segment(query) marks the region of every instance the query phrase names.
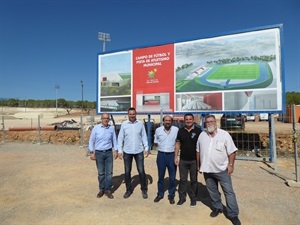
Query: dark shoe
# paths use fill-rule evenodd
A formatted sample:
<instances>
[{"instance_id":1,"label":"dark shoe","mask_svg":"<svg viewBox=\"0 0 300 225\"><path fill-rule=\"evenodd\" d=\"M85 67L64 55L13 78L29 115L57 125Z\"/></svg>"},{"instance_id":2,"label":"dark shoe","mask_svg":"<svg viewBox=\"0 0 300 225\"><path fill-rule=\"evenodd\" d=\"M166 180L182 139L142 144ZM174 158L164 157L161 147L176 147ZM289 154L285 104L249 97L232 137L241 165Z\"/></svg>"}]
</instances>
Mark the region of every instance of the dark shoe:
<instances>
[{"instance_id":1,"label":"dark shoe","mask_svg":"<svg viewBox=\"0 0 300 225\"><path fill-rule=\"evenodd\" d=\"M97 198L101 198L104 194L104 190L100 190L98 194L97 193Z\"/></svg>"},{"instance_id":2,"label":"dark shoe","mask_svg":"<svg viewBox=\"0 0 300 225\"><path fill-rule=\"evenodd\" d=\"M123 198L126 198L131 197L129 196L133 193L130 191L126 191L124 195L123 194Z\"/></svg>"},{"instance_id":3,"label":"dark shoe","mask_svg":"<svg viewBox=\"0 0 300 225\"><path fill-rule=\"evenodd\" d=\"M143 199L147 199L148 197L148 195L146 191L142 191L142 195Z\"/></svg>"},{"instance_id":4,"label":"dark shoe","mask_svg":"<svg viewBox=\"0 0 300 225\"><path fill-rule=\"evenodd\" d=\"M215 209L210 213L210 217L216 217L223 212L221 209Z\"/></svg>"},{"instance_id":5,"label":"dark shoe","mask_svg":"<svg viewBox=\"0 0 300 225\"><path fill-rule=\"evenodd\" d=\"M177 202L177 206L179 206L179 207L183 205L184 204L186 200L181 199Z\"/></svg>"},{"instance_id":6,"label":"dark shoe","mask_svg":"<svg viewBox=\"0 0 300 225\"><path fill-rule=\"evenodd\" d=\"M174 198L169 198L169 203L171 204L175 204L175 202Z\"/></svg>"},{"instance_id":7,"label":"dark shoe","mask_svg":"<svg viewBox=\"0 0 300 225\"><path fill-rule=\"evenodd\" d=\"M241 225L241 223L238 217L237 216L235 217L229 218L233 225Z\"/></svg>"},{"instance_id":8,"label":"dark shoe","mask_svg":"<svg viewBox=\"0 0 300 225\"><path fill-rule=\"evenodd\" d=\"M111 191L108 191L105 193L106 195L109 199L113 199L114 197Z\"/></svg>"},{"instance_id":9,"label":"dark shoe","mask_svg":"<svg viewBox=\"0 0 300 225\"><path fill-rule=\"evenodd\" d=\"M197 200L191 200L190 207L192 208L196 207L197 202L195 201Z\"/></svg>"},{"instance_id":10,"label":"dark shoe","mask_svg":"<svg viewBox=\"0 0 300 225\"><path fill-rule=\"evenodd\" d=\"M164 197L157 195L155 199L154 198L154 202L158 202L162 199L164 199L162 198Z\"/></svg>"}]
</instances>

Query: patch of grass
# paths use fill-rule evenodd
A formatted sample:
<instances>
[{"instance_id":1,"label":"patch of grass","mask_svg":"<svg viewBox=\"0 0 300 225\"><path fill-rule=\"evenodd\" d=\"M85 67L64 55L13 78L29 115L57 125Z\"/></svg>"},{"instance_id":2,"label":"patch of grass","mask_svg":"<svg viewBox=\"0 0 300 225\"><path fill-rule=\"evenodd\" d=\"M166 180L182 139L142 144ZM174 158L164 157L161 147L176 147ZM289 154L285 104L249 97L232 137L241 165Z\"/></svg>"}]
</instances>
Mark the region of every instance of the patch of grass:
<instances>
[{"instance_id":1,"label":"patch of grass","mask_svg":"<svg viewBox=\"0 0 300 225\"><path fill-rule=\"evenodd\" d=\"M247 79L255 79L259 78L260 74L260 69L258 64L244 64L240 65L227 65L221 66L213 72L211 73L207 79L208 80L225 80L231 79L229 80L240 79L238 80Z\"/></svg>"}]
</instances>

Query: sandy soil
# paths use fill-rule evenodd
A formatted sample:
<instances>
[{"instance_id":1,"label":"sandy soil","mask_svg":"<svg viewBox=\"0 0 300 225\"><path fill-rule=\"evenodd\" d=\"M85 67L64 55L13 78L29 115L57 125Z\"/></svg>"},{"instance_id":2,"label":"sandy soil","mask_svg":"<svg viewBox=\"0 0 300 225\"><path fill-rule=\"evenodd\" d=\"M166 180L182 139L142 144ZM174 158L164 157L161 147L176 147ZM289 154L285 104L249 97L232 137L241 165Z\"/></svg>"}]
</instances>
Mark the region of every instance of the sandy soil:
<instances>
[{"instance_id":1,"label":"sandy soil","mask_svg":"<svg viewBox=\"0 0 300 225\"><path fill-rule=\"evenodd\" d=\"M5 141L0 144L0 218L1 224L14 225L49 224L53 225L68 224L88 225L99 224L159 224L163 225L174 224L211 224L228 225L232 223L223 215L213 219L209 217L210 209L210 202L202 175L199 176L197 207L193 209L189 207L189 201L179 208L175 205L170 205L166 197L158 203L153 202L157 191L156 184L157 180L156 157L155 150L145 161L145 167L149 182L149 198L145 200L141 196L137 173L134 166L133 171L133 185L135 189L133 194L128 200L122 197L125 191L125 186L122 182L123 178L123 162L119 160L114 161L114 194L115 198L111 200L104 196L100 199L95 198L98 191L97 174L95 162L86 157L86 147L81 147L80 131L42 131L41 136L42 140L41 144L37 144L37 131L10 132L8 128L14 126L20 127L37 126L37 118L40 114L41 126L67 119L73 119L80 122L81 112L72 111L70 115L66 115L64 111L55 112L48 109L44 111L24 109L20 109L13 111L4 109ZM274 164L254 161L237 160L233 177L234 185L240 208L240 218L243 224L253 225L257 224L288 225L296 225L300 220L300 188L286 186L285 180L296 180L294 158L278 157L278 171L274 171ZM292 125L275 121L276 135L284 133L281 142L285 146L290 146L291 139L287 139L292 131ZM268 133L268 122L246 122L246 133ZM84 142L82 146L86 146L90 131L84 131ZM88 115L84 115L83 123L87 122ZM115 119L122 121L126 117L120 116ZM95 121L99 121L99 116L96 116ZM296 127L299 133L299 122ZM147 116L139 116L140 120ZM3 141L3 131L0 136ZM159 117L154 119L159 122ZM174 200L178 201L178 195Z\"/></svg>"},{"instance_id":2,"label":"sandy soil","mask_svg":"<svg viewBox=\"0 0 300 225\"><path fill-rule=\"evenodd\" d=\"M0 224L11 225L21 224L26 225L36 224L41 225L79 224L77 225L110 224L159 224L163 225L174 224L183 224L228 225L232 223L222 214L216 218L209 218L210 203L203 177L199 173L198 194L197 208L190 208L188 200L182 207L170 205L166 197L158 203L153 202L157 191L156 184L157 180L156 155L154 151L145 161L145 167L149 182L149 198L145 200L141 195L136 169L133 167L133 179L134 193L130 198L126 199L122 197L125 191L125 186L122 182L123 176L123 162L119 160L114 161L113 189L115 198L111 200L104 196L99 199L95 197L98 191L97 174L95 162L86 157L86 148L70 145L32 144L26 143L1 143L0 148ZM273 225L297 225L300 220L300 188L290 187L285 184L286 179L295 179L295 169L292 157L288 159L280 158L278 162L278 169L275 174L272 163L268 163L249 161L236 161L235 170L233 176L233 182L240 208L240 219L244 225L268 224ZM178 198L177 192L175 198L176 202Z\"/></svg>"}]
</instances>

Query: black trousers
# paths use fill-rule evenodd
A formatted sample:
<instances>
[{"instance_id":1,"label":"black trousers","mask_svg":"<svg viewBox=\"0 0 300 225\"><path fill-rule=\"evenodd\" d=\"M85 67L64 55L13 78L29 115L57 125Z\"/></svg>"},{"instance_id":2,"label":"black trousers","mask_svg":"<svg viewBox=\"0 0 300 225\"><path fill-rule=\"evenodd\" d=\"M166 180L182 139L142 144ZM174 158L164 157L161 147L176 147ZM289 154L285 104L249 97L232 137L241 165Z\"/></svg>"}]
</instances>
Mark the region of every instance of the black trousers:
<instances>
[{"instance_id":1,"label":"black trousers","mask_svg":"<svg viewBox=\"0 0 300 225\"><path fill-rule=\"evenodd\" d=\"M186 200L186 195L188 191L188 174L190 177L190 192L189 190L191 200L196 200L197 196L197 185L198 187L197 180L197 165L196 160L188 161L187 161L180 159L179 164L179 174L180 178L178 191L179 193L179 198L183 200Z\"/></svg>"}]
</instances>

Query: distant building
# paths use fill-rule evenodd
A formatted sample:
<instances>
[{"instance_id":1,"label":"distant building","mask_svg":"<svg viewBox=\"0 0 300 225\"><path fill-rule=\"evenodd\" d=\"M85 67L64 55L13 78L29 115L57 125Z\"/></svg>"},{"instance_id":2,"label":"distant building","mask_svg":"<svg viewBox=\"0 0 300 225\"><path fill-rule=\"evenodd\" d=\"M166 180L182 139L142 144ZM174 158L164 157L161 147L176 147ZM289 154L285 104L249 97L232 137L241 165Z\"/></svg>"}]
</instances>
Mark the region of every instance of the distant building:
<instances>
[{"instance_id":1,"label":"distant building","mask_svg":"<svg viewBox=\"0 0 300 225\"><path fill-rule=\"evenodd\" d=\"M106 87L118 87L123 85L124 84L124 80L122 78L119 74L118 72L112 72L108 73L102 74L101 79L101 86Z\"/></svg>"}]
</instances>

